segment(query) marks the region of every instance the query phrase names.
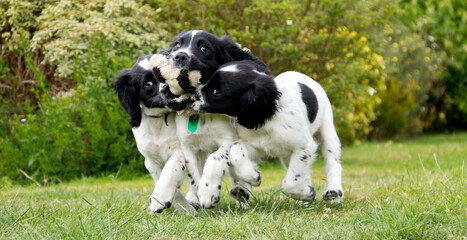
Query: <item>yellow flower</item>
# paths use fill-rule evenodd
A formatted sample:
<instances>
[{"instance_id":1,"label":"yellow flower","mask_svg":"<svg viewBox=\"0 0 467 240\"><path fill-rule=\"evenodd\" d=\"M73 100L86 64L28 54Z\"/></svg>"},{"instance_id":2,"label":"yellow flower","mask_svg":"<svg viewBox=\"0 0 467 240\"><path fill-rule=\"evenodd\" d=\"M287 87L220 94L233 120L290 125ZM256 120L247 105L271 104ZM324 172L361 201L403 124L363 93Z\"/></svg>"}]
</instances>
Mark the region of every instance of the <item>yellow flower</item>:
<instances>
[{"instance_id":1,"label":"yellow flower","mask_svg":"<svg viewBox=\"0 0 467 240\"><path fill-rule=\"evenodd\" d=\"M363 52L367 53L370 52L370 48L368 46L364 46L363 48Z\"/></svg>"},{"instance_id":2,"label":"yellow flower","mask_svg":"<svg viewBox=\"0 0 467 240\"><path fill-rule=\"evenodd\" d=\"M354 53L352 52L350 52L345 55L347 56L345 57L350 58L354 56Z\"/></svg>"},{"instance_id":3,"label":"yellow flower","mask_svg":"<svg viewBox=\"0 0 467 240\"><path fill-rule=\"evenodd\" d=\"M398 58L395 56L395 58L394 56L392 60L395 62L398 62Z\"/></svg>"},{"instance_id":4,"label":"yellow flower","mask_svg":"<svg viewBox=\"0 0 467 240\"><path fill-rule=\"evenodd\" d=\"M384 65L384 60L382 56L378 54L373 54L373 57L377 64L380 66Z\"/></svg>"}]
</instances>

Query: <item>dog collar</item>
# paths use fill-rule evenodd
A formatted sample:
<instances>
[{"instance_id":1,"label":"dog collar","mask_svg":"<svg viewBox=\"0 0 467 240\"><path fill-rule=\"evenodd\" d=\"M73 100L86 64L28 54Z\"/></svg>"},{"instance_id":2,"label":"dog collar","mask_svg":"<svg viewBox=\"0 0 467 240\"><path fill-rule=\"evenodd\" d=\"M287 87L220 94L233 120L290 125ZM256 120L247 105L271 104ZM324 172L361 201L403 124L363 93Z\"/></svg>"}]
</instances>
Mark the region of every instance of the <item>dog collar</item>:
<instances>
[{"instance_id":1,"label":"dog collar","mask_svg":"<svg viewBox=\"0 0 467 240\"><path fill-rule=\"evenodd\" d=\"M159 118L164 117L164 121L167 127L168 125L168 119L169 113L167 113L163 115L148 115L149 117L154 118Z\"/></svg>"}]
</instances>

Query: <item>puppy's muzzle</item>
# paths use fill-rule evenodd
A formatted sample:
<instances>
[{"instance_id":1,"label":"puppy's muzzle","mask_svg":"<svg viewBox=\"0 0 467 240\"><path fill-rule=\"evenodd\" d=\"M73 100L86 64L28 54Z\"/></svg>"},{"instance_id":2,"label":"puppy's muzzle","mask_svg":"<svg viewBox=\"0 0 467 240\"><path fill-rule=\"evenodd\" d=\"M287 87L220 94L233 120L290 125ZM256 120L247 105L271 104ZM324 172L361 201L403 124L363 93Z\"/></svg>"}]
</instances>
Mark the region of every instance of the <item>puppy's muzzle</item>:
<instances>
[{"instance_id":1,"label":"puppy's muzzle","mask_svg":"<svg viewBox=\"0 0 467 240\"><path fill-rule=\"evenodd\" d=\"M187 69L190 61L191 60L189 55L187 53L183 52L178 52L174 54L176 55L171 56L171 59L175 66L176 66L183 69Z\"/></svg>"}]
</instances>

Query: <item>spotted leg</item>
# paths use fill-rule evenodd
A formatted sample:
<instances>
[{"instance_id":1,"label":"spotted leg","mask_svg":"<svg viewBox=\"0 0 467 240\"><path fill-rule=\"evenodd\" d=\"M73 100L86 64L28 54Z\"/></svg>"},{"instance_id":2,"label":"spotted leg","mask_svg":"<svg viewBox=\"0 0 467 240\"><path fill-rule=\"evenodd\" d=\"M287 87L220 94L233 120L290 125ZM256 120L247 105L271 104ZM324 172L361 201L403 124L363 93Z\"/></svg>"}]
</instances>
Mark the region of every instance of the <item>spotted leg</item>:
<instances>
[{"instance_id":1,"label":"spotted leg","mask_svg":"<svg viewBox=\"0 0 467 240\"><path fill-rule=\"evenodd\" d=\"M261 174L258 170L257 163L251 160L250 156L251 151L248 151L247 147L240 141L235 141L232 145L230 149L229 161L230 171L231 175L236 179L243 181L254 186L259 186L261 183Z\"/></svg>"},{"instance_id":2,"label":"spotted leg","mask_svg":"<svg viewBox=\"0 0 467 240\"><path fill-rule=\"evenodd\" d=\"M215 152L209 155L206 161L200 181L198 191L198 195L201 207L206 208L213 208L220 199L220 194L222 179L228 170L228 164L227 166L229 151L229 145L221 145L221 147Z\"/></svg>"},{"instance_id":3,"label":"spotted leg","mask_svg":"<svg viewBox=\"0 0 467 240\"><path fill-rule=\"evenodd\" d=\"M183 154L179 151L174 153L169 159L166 163L161 173L159 178L156 182L154 191L150 197L150 204L149 208L151 212L155 212L160 213L166 208L170 208L173 202L174 196L178 189L183 183L185 169L184 160Z\"/></svg>"},{"instance_id":4,"label":"spotted leg","mask_svg":"<svg viewBox=\"0 0 467 240\"><path fill-rule=\"evenodd\" d=\"M283 180L281 185L283 193L297 200L308 201L314 201L316 193L315 189L312 185L311 180L311 175L310 164L314 161L317 144L311 140L308 146L302 149L293 152L288 163L283 160L284 166L287 166L287 172L285 177Z\"/></svg>"}]
</instances>

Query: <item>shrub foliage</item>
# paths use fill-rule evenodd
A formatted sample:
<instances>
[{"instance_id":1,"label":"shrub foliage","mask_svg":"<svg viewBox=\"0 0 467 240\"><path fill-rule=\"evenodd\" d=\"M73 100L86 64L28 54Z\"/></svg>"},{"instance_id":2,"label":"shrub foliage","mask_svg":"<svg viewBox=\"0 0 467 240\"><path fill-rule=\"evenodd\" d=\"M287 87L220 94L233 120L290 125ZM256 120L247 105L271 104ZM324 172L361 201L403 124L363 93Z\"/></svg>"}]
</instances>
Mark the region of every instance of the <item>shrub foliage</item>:
<instances>
[{"instance_id":1,"label":"shrub foliage","mask_svg":"<svg viewBox=\"0 0 467 240\"><path fill-rule=\"evenodd\" d=\"M424 129L445 126L448 121L455 120L458 126L465 125L467 102L465 97L466 33L465 3L458 0L426 1L378 0L366 1L310 0L246 1L219 0L213 1L170 1L102 0L82 1L60 0L0 0L1 57L0 62L1 95L0 116L0 176L20 182L28 181L25 174L39 181L61 181L76 177L116 172L122 165L125 172L137 173L143 168L125 114L112 90L113 79L122 68L130 67L139 56L166 49L170 40L183 30L204 29L218 36L228 34L236 42L249 49L266 63L276 75L286 71L297 71L307 74L322 84L331 99L338 132L345 145L369 138L407 137L422 133Z\"/></svg>"}]
</instances>

